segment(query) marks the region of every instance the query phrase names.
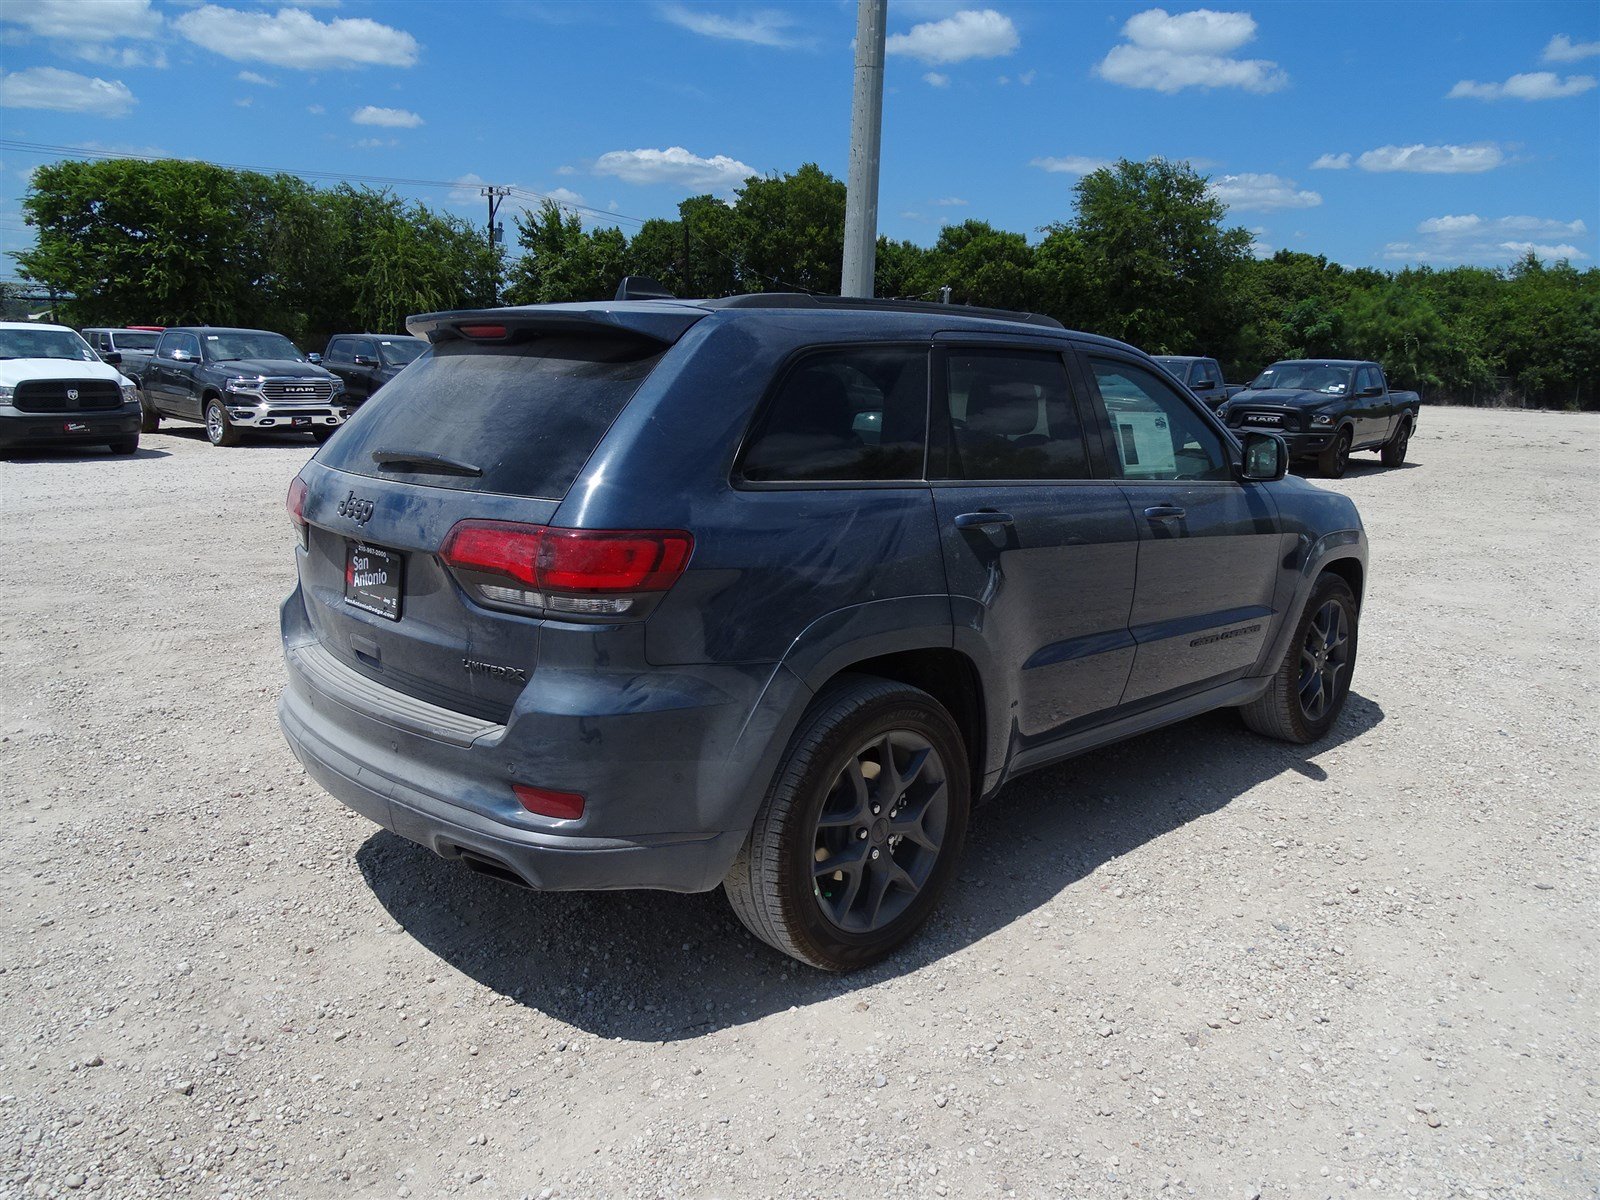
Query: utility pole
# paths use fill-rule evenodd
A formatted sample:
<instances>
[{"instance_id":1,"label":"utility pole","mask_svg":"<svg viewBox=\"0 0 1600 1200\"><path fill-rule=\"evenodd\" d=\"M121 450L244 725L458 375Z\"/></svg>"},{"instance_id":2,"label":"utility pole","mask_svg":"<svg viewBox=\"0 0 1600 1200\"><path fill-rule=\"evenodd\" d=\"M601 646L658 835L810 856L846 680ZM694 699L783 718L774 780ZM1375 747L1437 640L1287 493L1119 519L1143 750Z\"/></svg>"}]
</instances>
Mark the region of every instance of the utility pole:
<instances>
[{"instance_id":1,"label":"utility pole","mask_svg":"<svg viewBox=\"0 0 1600 1200\"><path fill-rule=\"evenodd\" d=\"M498 263L495 256L498 229L496 221L498 210L502 202L512 192L509 186L486 185L480 188L480 195L486 197L488 202L488 239L491 261L491 302L498 305Z\"/></svg>"},{"instance_id":2,"label":"utility pole","mask_svg":"<svg viewBox=\"0 0 1600 1200\"><path fill-rule=\"evenodd\" d=\"M858 10L850 152L842 272L841 295L868 298L873 297L877 224L887 6L889 0L858 0Z\"/></svg>"}]
</instances>

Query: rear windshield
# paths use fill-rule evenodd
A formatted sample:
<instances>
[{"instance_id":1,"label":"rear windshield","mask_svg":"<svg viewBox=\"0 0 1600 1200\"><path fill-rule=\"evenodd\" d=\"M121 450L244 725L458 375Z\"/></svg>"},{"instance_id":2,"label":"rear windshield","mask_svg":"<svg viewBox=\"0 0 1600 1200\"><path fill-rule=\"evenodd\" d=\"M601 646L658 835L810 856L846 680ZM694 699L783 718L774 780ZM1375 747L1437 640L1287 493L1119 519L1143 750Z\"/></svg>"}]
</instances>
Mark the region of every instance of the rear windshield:
<instances>
[{"instance_id":1,"label":"rear windshield","mask_svg":"<svg viewBox=\"0 0 1600 1200\"><path fill-rule=\"evenodd\" d=\"M407 480L429 486L561 500L609 427L665 351L659 343L594 336L547 336L504 346L454 341L439 345L388 383L316 456L327 467L372 477Z\"/></svg>"},{"instance_id":2,"label":"rear windshield","mask_svg":"<svg viewBox=\"0 0 1600 1200\"><path fill-rule=\"evenodd\" d=\"M153 350L159 339L159 334L152 332L130 331L116 331L111 335L113 344L119 349Z\"/></svg>"}]
</instances>

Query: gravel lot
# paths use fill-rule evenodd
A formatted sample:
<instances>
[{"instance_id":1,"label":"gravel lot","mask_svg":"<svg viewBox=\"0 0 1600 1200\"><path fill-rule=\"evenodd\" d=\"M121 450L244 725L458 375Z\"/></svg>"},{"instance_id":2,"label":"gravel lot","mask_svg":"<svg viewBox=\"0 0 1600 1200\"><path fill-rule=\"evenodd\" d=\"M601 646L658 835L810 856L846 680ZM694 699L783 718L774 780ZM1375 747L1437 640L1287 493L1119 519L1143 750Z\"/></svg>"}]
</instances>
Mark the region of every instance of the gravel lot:
<instances>
[{"instance_id":1,"label":"gravel lot","mask_svg":"<svg viewBox=\"0 0 1600 1200\"><path fill-rule=\"evenodd\" d=\"M846 978L815 975L755 943L716 895L533 895L473 875L350 815L306 779L277 732L277 614L292 573L283 490L312 447L286 440L217 451L192 428L149 436L138 459L46 457L0 461L0 548L0 1196L467 1196L1580 1197L1600 1190L1600 876L1596 864L1600 418L1427 409L1408 467L1386 472L1368 454L1336 485L1363 506L1373 557L1354 694L1334 738L1307 751L1255 739L1224 712L1023 779L977 817L961 884L924 935L894 961Z\"/></svg>"}]
</instances>

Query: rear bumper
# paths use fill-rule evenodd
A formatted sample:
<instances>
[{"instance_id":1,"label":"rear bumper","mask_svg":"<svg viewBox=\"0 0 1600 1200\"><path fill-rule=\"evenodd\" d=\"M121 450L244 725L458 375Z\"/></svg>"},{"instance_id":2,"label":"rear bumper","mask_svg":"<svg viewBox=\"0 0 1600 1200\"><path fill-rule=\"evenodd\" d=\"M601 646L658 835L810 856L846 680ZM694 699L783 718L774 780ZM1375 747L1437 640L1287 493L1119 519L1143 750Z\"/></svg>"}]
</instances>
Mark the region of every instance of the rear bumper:
<instances>
[{"instance_id":1,"label":"rear bumper","mask_svg":"<svg viewBox=\"0 0 1600 1200\"><path fill-rule=\"evenodd\" d=\"M279 718L286 739L309 775L334 798L377 824L448 859L466 859L471 865L541 891L651 889L686 892L711 890L721 882L743 839L743 833L715 833L701 836L617 838L578 836L511 825L433 794L418 782L397 778L373 765L370 744L359 760L336 745L313 707L292 686L280 699ZM395 757L386 766L416 776L418 764Z\"/></svg>"},{"instance_id":2,"label":"rear bumper","mask_svg":"<svg viewBox=\"0 0 1600 1200\"><path fill-rule=\"evenodd\" d=\"M803 707L808 692L790 673L774 668L674 668L645 690L636 671L623 691L610 689L605 673L592 670L577 676L541 665L504 725L444 709L384 686L334 658L312 637L298 589L284 604L283 619L288 684L279 703L280 724L291 747L310 775L335 798L376 823L447 858L461 858L540 890L657 889L682 892L709 891L722 881L747 832L787 734L784 714ZM513 781L581 793L587 798L583 817L566 822L529 813L514 798Z\"/></svg>"},{"instance_id":3,"label":"rear bumper","mask_svg":"<svg viewBox=\"0 0 1600 1200\"><path fill-rule=\"evenodd\" d=\"M25 413L6 406L0 406L0 447L15 448L78 443L101 444L137 435L140 425L139 404L133 403L114 409L73 413Z\"/></svg>"}]
</instances>

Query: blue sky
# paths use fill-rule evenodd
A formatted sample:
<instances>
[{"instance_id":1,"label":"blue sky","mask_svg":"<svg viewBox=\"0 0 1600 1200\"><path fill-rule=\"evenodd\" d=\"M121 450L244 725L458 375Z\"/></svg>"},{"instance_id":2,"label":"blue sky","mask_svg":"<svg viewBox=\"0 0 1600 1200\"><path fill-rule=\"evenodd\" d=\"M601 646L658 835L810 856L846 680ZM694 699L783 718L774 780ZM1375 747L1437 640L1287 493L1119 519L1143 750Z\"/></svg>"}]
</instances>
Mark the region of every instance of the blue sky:
<instances>
[{"instance_id":1,"label":"blue sky","mask_svg":"<svg viewBox=\"0 0 1600 1200\"><path fill-rule=\"evenodd\" d=\"M1157 155L1192 160L1231 207L1231 220L1255 230L1259 252L1288 246L1356 265L1507 263L1526 249L1592 266L1600 256L1600 4L1572 3L1254 3L1198 9L1177 5L890 0L880 231L929 244L943 223L974 217L1028 233L1071 214L1071 185L1101 161ZM745 172L785 171L812 160L843 179L847 171L854 2L780 3L359 0L205 4L160 0L14 0L0 8L0 140L194 158L243 165L432 182L395 189L482 220L484 180L582 205L591 223L672 214L682 196L707 191L729 196ZM18 209L31 167L57 156L0 144L0 251L29 243Z\"/></svg>"}]
</instances>

